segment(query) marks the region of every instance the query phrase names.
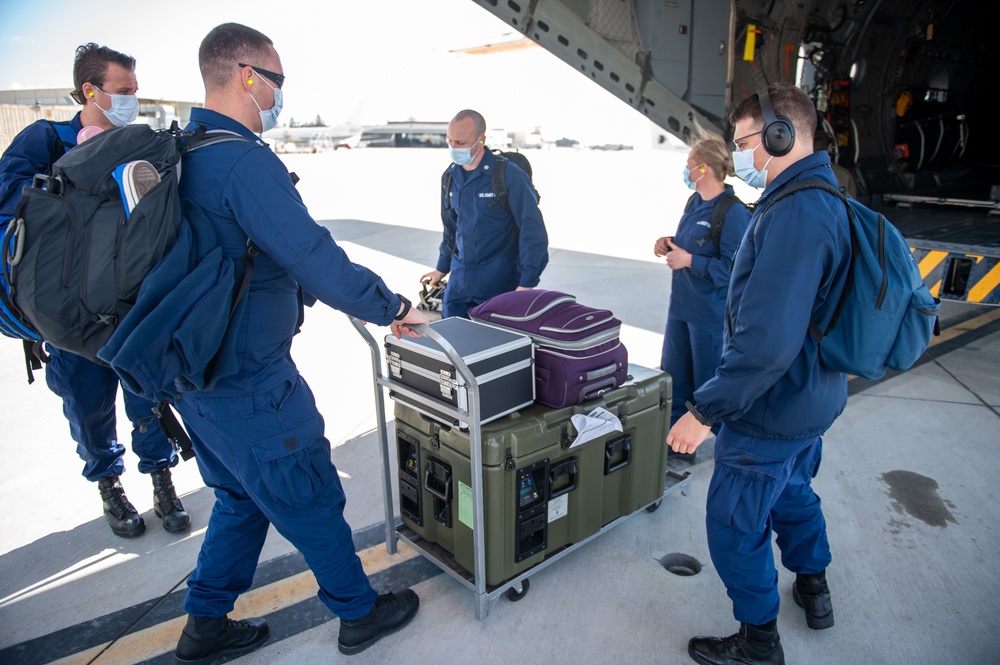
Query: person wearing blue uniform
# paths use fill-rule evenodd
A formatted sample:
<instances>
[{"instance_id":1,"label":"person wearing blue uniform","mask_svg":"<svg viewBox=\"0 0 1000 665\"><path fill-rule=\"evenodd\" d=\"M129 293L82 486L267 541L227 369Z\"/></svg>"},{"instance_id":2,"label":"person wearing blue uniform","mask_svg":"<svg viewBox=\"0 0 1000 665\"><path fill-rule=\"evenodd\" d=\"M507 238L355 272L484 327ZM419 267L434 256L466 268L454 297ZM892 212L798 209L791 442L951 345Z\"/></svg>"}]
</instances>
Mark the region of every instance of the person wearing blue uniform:
<instances>
[{"instance_id":1,"label":"person wearing blue uniform","mask_svg":"<svg viewBox=\"0 0 1000 665\"><path fill-rule=\"evenodd\" d=\"M449 123L447 137L453 162L446 171L446 178L450 174L448 192L442 188L441 214L444 230L436 269L421 276L420 280L435 286L448 274L442 305L442 316L467 317L468 310L500 293L535 288L548 261L548 239L537 196L527 173L508 160L505 166L505 181L508 192L507 207L502 206L493 189L491 175L498 159L485 143L486 124L482 115L472 110L463 110Z\"/></svg>"},{"instance_id":2,"label":"person wearing blue uniform","mask_svg":"<svg viewBox=\"0 0 1000 665\"><path fill-rule=\"evenodd\" d=\"M236 621L228 618L238 596L250 587L270 523L303 554L318 583L320 600L340 619L339 650L354 655L412 620L420 603L412 590L379 595L372 587L355 552L351 529L344 517L345 496L314 397L291 357L292 340L301 322L303 300L314 298L365 321L389 326L396 336L418 334L408 326L429 321L404 298L391 292L380 277L365 267L352 263L327 230L312 220L285 166L256 135L274 127L282 106L283 68L272 41L255 29L229 22L212 29L200 45L199 62L206 90L205 108L192 109L190 129L224 130L249 140L222 142L184 155L181 195L201 208L214 227L223 253L237 261L246 252L249 238L260 250L244 307L233 321L240 368L215 382L214 390L182 391L174 404L189 428L201 475L217 497L193 574L189 577L185 608L189 615L173 656L174 663L203 663L259 648L268 637L267 623L262 617Z\"/></svg>"},{"instance_id":3,"label":"person wearing blue uniform","mask_svg":"<svg viewBox=\"0 0 1000 665\"><path fill-rule=\"evenodd\" d=\"M73 99L84 108L69 122L36 121L18 134L0 159L0 225L13 217L25 185L30 185L35 174L50 173L54 162L77 142L77 137L85 127L90 131L105 130L130 124L138 113L137 88L134 57L89 42L76 50ZM85 463L83 473L86 479L97 483L102 497L104 515L114 534L123 537L139 537L145 530L145 522L125 495L119 478L125 470L124 447L118 440L115 408L119 382L117 375L108 367L68 352L46 345L50 359L46 366L46 381L50 389L63 400L63 409L79 454ZM151 475L154 489L154 511L167 531L180 532L189 529L190 518L177 496L169 470L179 462L176 452L161 430L153 411L154 403L122 390L125 409L132 426L132 449L139 459L138 471Z\"/></svg>"},{"instance_id":4,"label":"person wearing blue uniform","mask_svg":"<svg viewBox=\"0 0 1000 665\"><path fill-rule=\"evenodd\" d=\"M734 256L747 227L750 213L723 179L734 174L731 156L725 144L719 139L702 139L692 147L683 174L686 185L695 192L689 200L674 236L660 237L654 245L654 255L665 258L666 265L672 271L670 299L660 367L671 375L673 395L671 425L687 412L685 405L697 388L714 375L722 354L723 313ZM725 212L720 225L714 224L717 205Z\"/></svg>"},{"instance_id":5,"label":"person wearing blue uniform","mask_svg":"<svg viewBox=\"0 0 1000 665\"><path fill-rule=\"evenodd\" d=\"M689 655L699 663L716 665L785 663L777 626L779 595L771 540L775 533L783 566L796 574L791 599L804 609L807 625L814 630L832 627L835 619L825 572L832 559L820 500L810 484L821 464L822 436L847 405L847 378L820 363L818 343L809 331L810 320L826 329L849 275L851 242L848 218L842 200L817 189L804 190L777 203L762 214L768 202L794 182L812 178L837 186L827 152L812 152L817 113L808 96L800 89L781 84L745 98L730 114L735 136L734 169L749 185L764 189L735 258L725 310L725 335L722 361L714 376L695 391L685 413L671 429L666 442L675 452L692 453L706 438L715 422L723 423L715 441L715 467L708 491L706 525L710 555L731 600L740 631L728 637L694 637L689 643Z\"/></svg>"}]
</instances>

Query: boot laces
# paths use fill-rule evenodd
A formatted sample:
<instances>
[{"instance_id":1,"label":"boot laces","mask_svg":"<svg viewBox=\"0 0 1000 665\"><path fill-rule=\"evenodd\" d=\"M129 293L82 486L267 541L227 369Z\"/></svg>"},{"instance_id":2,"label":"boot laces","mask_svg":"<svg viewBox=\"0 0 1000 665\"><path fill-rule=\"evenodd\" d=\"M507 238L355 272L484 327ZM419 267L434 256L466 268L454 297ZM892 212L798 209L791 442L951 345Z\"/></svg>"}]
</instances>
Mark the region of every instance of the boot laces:
<instances>
[{"instance_id":1,"label":"boot laces","mask_svg":"<svg viewBox=\"0 0 1000 665\"><path fill-rule=\"evenodd\" d=\"M183 511L183 506L176 494L171 477L165 473L159 472L154 473L154 493L161 510L166 513L170 513Z\"/></svg>"},{"instance_id":2,"label":"boot laces","mask_svg":"<svg viewBox=\"0 0 1000 665\"><path fill-rule=\"evenodd\" d=\"M727 637L723 638L719 646L719 652L728 655L741 655L742 648L748 639L741 631Z\"/></svg>"},{"instance_id":3,"label":"boot laces","mask_svg":"<svg viewBox=\"0 0 1000 665\"><path fill-rule=\"evenodd\" d=\"M236 631L245 632L253 629L244 620L234 620L226 616L223 632Z\"/></svg>"},{"instance_id":4,"label":"boot laces","mask_svg":"<svg viewBox=\"0 0 1000 665\"><path fill-rule=\"evenodd\" d=\"M390 609L400 605L400 602L394 593L388 593L383 595L379 595L376 599L373 609L373 612L383 609Z\"/></svg>"},{"instance_id":5,"label":"boot laces","mask_svg":"<svg viewBox=\"0 0 1000 665\"><path fill-rule=\"evenodd\" d=\"M137 512L130 502L125 496L123 487L120 484L116 483L107 489L105 495L105 499L111 506L117 516L122 517L127 514Z\"/></svg>"}]
</instances>

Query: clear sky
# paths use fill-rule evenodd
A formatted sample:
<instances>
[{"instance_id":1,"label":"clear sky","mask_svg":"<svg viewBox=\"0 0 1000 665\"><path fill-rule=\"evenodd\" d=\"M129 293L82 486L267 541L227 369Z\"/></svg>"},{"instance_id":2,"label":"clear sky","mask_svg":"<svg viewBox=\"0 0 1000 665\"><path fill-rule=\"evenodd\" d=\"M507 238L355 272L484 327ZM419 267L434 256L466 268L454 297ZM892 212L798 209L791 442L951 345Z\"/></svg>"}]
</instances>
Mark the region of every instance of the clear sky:
<instances>
[{"instance_id":1,"label":"clear sky","mask_svg":"<svg viewBox=\"0 0 1000 665\"><path fill-rule=\"evenodd\" d=\"M204 95L197 63L197 47L213 26L233 20L263 31L275 42L287 78L280 125L292 118L306 122L320 115L327 124L338 124L352 117L366 124L410 119L447 122L460 108L474 108L482 112L491 128L527 131L539 125L547 138L567 136L589 143L644 143L651 137L647 119L540 47L490 55L454 54L451 50L516 38L510 27L470 0L306 0L295 2L247 0L90 3L108 10L75 10L86 3L52 0L41 5L25 0L0 0L0 89L72 87L72 62L76 46L91 40L135 56L141 97L203 101Z\"/></svg>"}]
</instances>

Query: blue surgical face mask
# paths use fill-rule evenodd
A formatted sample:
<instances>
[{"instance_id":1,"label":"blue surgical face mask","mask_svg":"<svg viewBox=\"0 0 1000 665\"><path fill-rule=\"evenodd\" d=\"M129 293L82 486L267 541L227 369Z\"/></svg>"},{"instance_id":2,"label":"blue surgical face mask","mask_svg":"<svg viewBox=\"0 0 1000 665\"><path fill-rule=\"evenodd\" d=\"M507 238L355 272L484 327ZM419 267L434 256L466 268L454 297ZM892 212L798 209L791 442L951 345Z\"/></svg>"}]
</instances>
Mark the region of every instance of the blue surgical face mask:
<instances>
[{"instance_id":1,"label":"blue surgical face mask","mask_svg":"<svg viewBox=\"0 0 1000 665\"><path fill-rule=\"evenodd\" d=\"M472 161L471 150L470 148L450 148L450 155L453 162L459 166L468 164Z\"/></svg>"},{"instance_id":2,"label":"blue surgical face mask","mask_svg":"<svg viewBox=\"0 0 1000 665\"><path fill-rule=\"evenodd\" d=\"M258 74L257 78L265 83L274 93L274 104L270 110L262 110L253 95L250 95L255 104L258 108L262 126L261 133L268 131L276 126L278 117L281 111L283 103L282 89L271 86L262 76Z\"/></svg>"},{"instance_id":3,"label":"blue surgical face mask","mask_svg":"<svg viewBox=\"0 0 1000 665\"><path fill-rule=\"evenodd\" d=\"M770 156L764 166L764 169L757 170L754 165L754 152L763 144L759 144L751 150L736 151L732 153L735 174L749 186L760 189L765 187L767 182L767 172L766 167L774 156Z\"/></svg>"},{"instance_id":4,"label":"blue surgical face mask","mask_svg":"<svg viewBox=\"0 0 1000 665\"><path fill-rule=\"evenodd\" d=\"M683 171L683 176L685 184L690 190L695 190L699 181L706 176L703 175L696 180L692 181L690 177L690 171L686 166Z\"/></svg>"},{"instance_id":5,"label":"blue surgical face mask","mask_svg":"<svg viewBox=\"0 0 1000 665\"><path fill-rule=\"evenodd\" d=\"M453 162L457 165L463 166L472 162L474 158L472 154L472 148L458 148L450 147L450 155Z\"/></svg>"},{"instance_id":6,"label":"blue surgical face mask","mask_svg":"<svg viewBox=\"0 0 1000 665\"><path fill-rule=\"evenodd\" d=\"M123 127L133 123L138 114L139 107L136 95L123 95L107 93L95 86L96 89L111 99L111 105L109 109L104 109L94 100L95 105L101 110L111 123L117 127Z\"/></svg>"}]
</instances>

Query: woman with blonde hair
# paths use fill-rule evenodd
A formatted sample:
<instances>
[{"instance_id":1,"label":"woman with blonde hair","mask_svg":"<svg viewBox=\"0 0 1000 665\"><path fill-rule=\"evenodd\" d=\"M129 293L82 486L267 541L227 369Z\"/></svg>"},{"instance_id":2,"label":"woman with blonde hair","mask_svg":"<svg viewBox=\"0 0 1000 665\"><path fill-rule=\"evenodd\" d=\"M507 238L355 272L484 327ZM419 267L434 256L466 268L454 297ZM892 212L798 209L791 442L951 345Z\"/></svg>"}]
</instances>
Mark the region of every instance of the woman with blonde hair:
<instances>
[{"instance_id":1,"label":"woman with blonde hair","mask_svg":"<svg viewBox=\"0 0 1000 665\"><path fill-rule=\"evenodd\" d=\"M699 140L691 149L683 174L686 185L695 192L687 202L675 235L658 238L654 247L655 256L663 257L672 273L672 285L660 368L671 375L673 387L671 426L687 411L685 405L698 387L714 375L722 354L723 315L734 256L749 223L750 211L734 194L732 186L724 184L725 177L734 175L732 156L727 147L719 138Z\"/></svg>"}]
</instances>

